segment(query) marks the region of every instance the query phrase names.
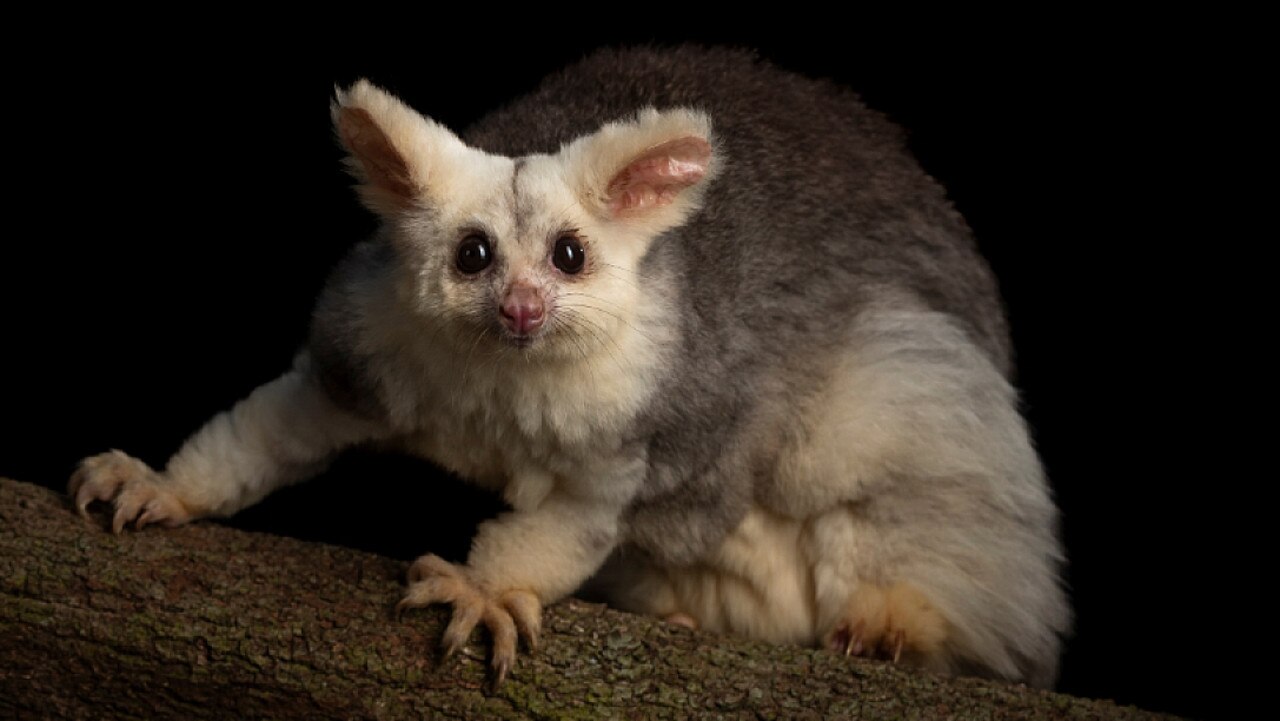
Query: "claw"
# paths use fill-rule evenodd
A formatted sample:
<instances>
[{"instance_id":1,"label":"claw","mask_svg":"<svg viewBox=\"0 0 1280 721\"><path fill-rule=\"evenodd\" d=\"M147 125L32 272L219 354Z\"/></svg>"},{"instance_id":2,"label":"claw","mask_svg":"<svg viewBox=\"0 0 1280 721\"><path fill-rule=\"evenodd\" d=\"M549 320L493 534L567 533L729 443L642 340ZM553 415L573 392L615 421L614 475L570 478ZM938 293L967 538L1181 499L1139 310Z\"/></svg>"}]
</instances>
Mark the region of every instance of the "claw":
<instances>
[{"instance_id":1,"label":"claw","mask_svg":"<svg viewBox=\"0 0 1280 721\"><path fill-rule=\"evenodd\" d=\"M473 603L457 604L450 622L443 635L442 642L445 647L445 659L453 656L460 648L464 646L471 635L474 628L480 620L483 614L483 603L478 601Z\"/></svg>"},{"instance_id":2,"label":"claw","mask_svg":"<svg viewBox=\"0 0 1280 721\"><path fill-rule=\"evenodd\" d=\"M90 469L85 462L81 466L72 477L71 484L74 488L75 503L81 516L88 519L88 506L95 501L109 501L115 496L120 486L118 479L110 477L98 484L87 483Z\"/></svg>"},{"instance_id":3,"label":"claw","mask_svg":"<svg viewBox=\"0 0 1280 721\"><path fill-rule=\"evenodd\" d=\"M86 520L91 520L87 509L93 499L90 497L82 497L90 495L85 493L83 487L76 492L76 504L79 514Z\"/></svg>"},{"instance_id":4,"label":"claw","mask_svg":"<svg viewBox=\"0 0 1280 721\"><path fill-rule=\"evenodd\" d=\"M68 494L72 499L80 515L84 518L89 519L87 507L91 500L88 493L85 493L85 484L86 471L84 467L84 463L81 463L71 477L68 486Z\"/></svg>"},{"instance_id":5,"label":"claw","mask_svg":"<svg viewBox=\"0 0 1280 721\"><path fill-rule=\"evenodd\" d=\"M842 623L833 630L827 640L827 644L831 652L848 656L860 654L862 649L862 642L863 624L860 622L851 629L847 623Z\"/></svg>"},{"instance_id":6,"label":"claw","mask_svg":"<svg viewBox=\"0 0 1280 721\"><path fill-rule=\"evenodd\" d=\"M527 591L510 591L502 595L501 605L510 615L516 626L519 636L524 638L531 652L537 651L541 627L541 606L535 594Z\"/></svg>"},{"instance_id":7,"label":"claw","mask_svg":"<svg viewBox=\"0 0 1280 721\"><path fill-rule=\"evenodd\" d=\"M902 630L897 630L894 634L894 640L893 655L892 659L895 664L899 662L905 641L905 632Z\"/></svg>"},{"instance_id":8,"label":"claw","mask_svg":"<svg viewBox=\"0 0 1280 721\"><path fill-rule=\"evenodd\" d=\"M850 636L845 651L845 656L856 655L862 655L864 648L863 637L866 624L862 621L858 621L850 631Z\"/></svg>"},{"instance_id":9,"label":"claw","mask_svg":"<svg viewBox=\"0 0 1280 721\"><path fill-rule=\"evenodd\" d=\"M518 636L515 624L510 615L499 608L491 608L485 614L484 621L492 636L493 644L493 657L496 668L499 664L508 670L515 661Z\"/></svg>"},{"instance_id":10,"label":"claw","mask_svg":"<svg viewBox=\"0 0 1280 721\"><path fill-rule=\"evenodd\" d=\"M509 662L495 658L493 664L495 675L493 685L494 692L505 682L510 666Z\"/></svg>"},{"instance_id":11,"label":"claw","mask_svg":"<svg viewBox=\"0 0 1280 721\"><path fill-rule=\"evenodd\" d=\"M146 525L159 519L161 512L159 509L159 504L157 499L153 499L145 504L142 508L142 512L136 519L134 523L136 530L142 530Z\"/></svg>"},{"instance_id":12,"label":"claw","mask_svg":"<svg viewBox=\"0 0 1280 721\"><path fill-rule=\"evenodd\" d=\"M133 520L133 516L126 511L130 510L124 506L120 506L113 517L112 528L113 533L117 535L121 533L129 521Z\"/></svg>"},{"instance_id":13,"label":"claw","mask_svg":"<svg viewBox=\"0 0 1280 721\"><path fill-rule=\"evenodd\" d=\"M150 492L141 489L131 488L123 491L116 499L116 512L114 516L112 526L113 532L118 534L131 522L135 521L143 509L145 503L150 500Z\"/></svg>"}]
</instances>

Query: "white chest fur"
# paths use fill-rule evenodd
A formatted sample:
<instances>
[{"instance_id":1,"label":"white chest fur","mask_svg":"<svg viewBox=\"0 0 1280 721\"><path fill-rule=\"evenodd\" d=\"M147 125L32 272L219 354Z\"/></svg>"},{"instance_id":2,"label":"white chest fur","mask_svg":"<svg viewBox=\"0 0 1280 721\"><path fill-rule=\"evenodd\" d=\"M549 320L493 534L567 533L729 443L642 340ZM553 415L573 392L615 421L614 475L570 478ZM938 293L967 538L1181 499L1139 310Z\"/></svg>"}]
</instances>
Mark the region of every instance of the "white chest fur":
<instances>
[{"instance_id":1,"label":"white chest fur","mask_svg":"<svg viewBox=\"0 0 1280 721\"><path fill-rule=\"evenodd\" d=\"M427 458L483 486L500 491L516 508L535 506L559 478L578 478L620 450L637 416L653 393L671 334L657 331L651 322L639 331L639 319L619 328L608 345L574 360L524 359L518 349L486 347L463 351L437 337L402 325L397 335L411 335L396 363L380 374L394 423L402 429L404 450Z\"/></svg>"}]
</instances>

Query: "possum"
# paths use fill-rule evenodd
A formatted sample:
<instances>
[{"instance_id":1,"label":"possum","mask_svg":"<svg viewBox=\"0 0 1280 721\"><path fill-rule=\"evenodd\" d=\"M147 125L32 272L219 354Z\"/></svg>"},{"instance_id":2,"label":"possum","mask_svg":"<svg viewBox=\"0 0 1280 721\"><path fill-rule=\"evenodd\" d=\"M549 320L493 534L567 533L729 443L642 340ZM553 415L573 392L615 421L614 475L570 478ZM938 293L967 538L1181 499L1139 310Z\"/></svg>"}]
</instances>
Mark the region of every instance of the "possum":
<instances>
[{"instance_id":1,"label":"possum","mask_svg":"<svg viewBox=\"0 0 1280 721\"><path fill-rule=\"evenodd\" d=\"M330 113L362 203L380 219L379 230L342 260L317 301L307 342L290 370L205 424L159 471L117 450L82 460L68 488L81 513L94 500L113 504L113 530L235 514L281 486L315 474L344 447L377 443L423 457L503 497L511 509L478 527L465 565L427 554L411 564L401 609L451 603L454 612L441 642L453 651L481 624L492 633L492 667L499 683L513 666L520 640L536 645L543 607L576 592L596 594L620 608L711 631L891 660L942 673L980 675L1051 687L1071 616L1062 585L1058 515L1012 384L1011 345L999 292L964 220L906 149L903 133L849 90L779 69L744 50L679 47L599 50L457 135L366 80L337 91Z\"/></svg>"}]
</instances>

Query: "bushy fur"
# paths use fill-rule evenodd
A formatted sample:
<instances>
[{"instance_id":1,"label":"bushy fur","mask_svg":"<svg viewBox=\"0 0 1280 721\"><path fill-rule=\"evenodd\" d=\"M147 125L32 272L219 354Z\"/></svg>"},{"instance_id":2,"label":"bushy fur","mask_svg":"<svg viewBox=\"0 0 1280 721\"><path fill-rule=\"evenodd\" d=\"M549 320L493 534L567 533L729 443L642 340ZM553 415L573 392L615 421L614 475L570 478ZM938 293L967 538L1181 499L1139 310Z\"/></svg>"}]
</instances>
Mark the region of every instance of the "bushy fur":
<instances>
[{"instance_id":1,"label":"bushy fur","mask_svg":"<svg viewBox=\"0 0 1280 721\"><path fill-rule=\"evenodd\" d=\"M200 431L160 474L134 470L115 456L86 463L72 484L79 502L135 495L159 522L235 512L345 446L369 440L398 444L504 495L514 511L481 527L466 568L468 582L496 598L509 591L529 592L545 603L572 592L597 573L593 587L624 607L774 641L828 644L856 650L879 640L924 667L1052 684L1069 613L1058 578L1062 560L1053 505L1010 384L1009 341L996 289L963 221L903 148L899 131L842 89L779 71L741 52L687 49L601 51L457 137L366 82L338 94L333 115L366 204L385 221L378 236L352 251L318 302L311 339L294 369ZM514 286L532 289L546 308L547 324L534 339L512 339L496 310ZM462 239L480 234L492 242L493 264L480 274L459 273L454 256ZM658 177L635 212L616 212L617 177ZM587 254L582 273L564 274L549 261L558 238L578 238Z\"/></svg>"}]
</instances>

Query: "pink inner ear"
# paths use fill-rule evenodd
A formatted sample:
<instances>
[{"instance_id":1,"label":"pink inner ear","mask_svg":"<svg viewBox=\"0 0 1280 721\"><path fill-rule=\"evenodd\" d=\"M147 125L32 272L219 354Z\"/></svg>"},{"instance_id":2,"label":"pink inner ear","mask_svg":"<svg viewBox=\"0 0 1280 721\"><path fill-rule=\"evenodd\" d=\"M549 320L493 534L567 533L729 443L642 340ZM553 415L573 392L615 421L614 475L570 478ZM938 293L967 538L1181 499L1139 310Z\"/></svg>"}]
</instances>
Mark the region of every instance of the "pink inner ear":
<instances>
[{"instance_id":1,"label":"pink inner ear","mask_svg":"<svg viewBox=\"0 0 1280 721\"><path fill-rule=\"evenodd\" d=\"M616 215L630 214L671 203L683 189L695 184L705 176L712 149L704 138L690 136L666 142L649 149L634 159L611 180L607 188L607 194L610 210Z\"/></svg>"},{"instance_id":2,"label":"pink inner ear","mask_svg":"<svg viewBox=\"0 0 1280 721\"><path fill-rule=\"evenodd\" d=\"M362 108L342 107L338 116L338 128L341 139L352 155L361 165L370 183L382 190L388 192L398 201L406 201L414 197L416 191L406 162L368 112Z\"/></svg>"}]
</instances>

